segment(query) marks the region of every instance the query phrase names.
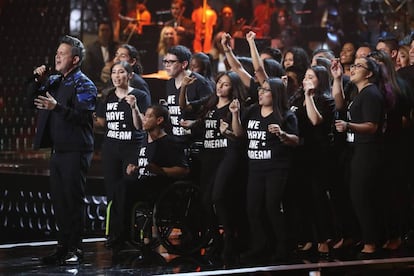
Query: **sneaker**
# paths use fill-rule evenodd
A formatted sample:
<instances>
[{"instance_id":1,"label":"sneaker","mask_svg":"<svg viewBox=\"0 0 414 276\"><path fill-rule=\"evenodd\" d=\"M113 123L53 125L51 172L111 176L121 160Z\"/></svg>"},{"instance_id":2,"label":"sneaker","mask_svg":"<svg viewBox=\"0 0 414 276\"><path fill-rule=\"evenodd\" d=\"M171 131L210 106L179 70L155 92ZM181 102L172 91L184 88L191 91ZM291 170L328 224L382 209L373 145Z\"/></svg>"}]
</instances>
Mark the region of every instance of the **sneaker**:
<instances>
[{"instance_id":1,"label":"sneaker","mask_svg":"<svg viewBox=\"0 0 414 276\"><path fill-rule=\"evenodd\" d=\"M70 265L74 265L79 264L82 262L83 258L83 252L81 249L77 248L76 249L69 251L66 255L64 259L64 264Z\"/></svg>"},{"instance_id":2,"label":"sneaker","mask_svg":"<svg viewBox=\"0 0 414 276\"><path fill-rule=\"evenodd\" d=\"M46 256L41 259L43 264L48 265L61 265L65 262L64 261L66 254L67 256L68 250L65 246L58 245L55 252L47 256Z\"/></svg>"}]
</instances>

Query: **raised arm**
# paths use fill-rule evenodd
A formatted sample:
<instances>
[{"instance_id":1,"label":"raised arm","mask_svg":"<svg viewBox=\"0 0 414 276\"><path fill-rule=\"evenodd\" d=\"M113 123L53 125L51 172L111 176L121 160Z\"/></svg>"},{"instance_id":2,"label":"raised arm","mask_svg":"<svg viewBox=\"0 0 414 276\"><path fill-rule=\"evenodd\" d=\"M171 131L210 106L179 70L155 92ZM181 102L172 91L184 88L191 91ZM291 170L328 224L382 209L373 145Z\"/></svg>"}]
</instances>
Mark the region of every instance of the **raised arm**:
<instances>
[{"instance_id":1,"label":"raised arm","mask_svg":"<svg viewBox=\"0 0 414 276\"><path fill-rule=\"evenodd\" d=\"M142 129L142 120L144 116L143 112L142 114L139 107L135 96L131 94L130 94L126 96L125 99L130 106L132 111L133 123L135 128L138 129Z\"/></svg>"},{"instance_id":2,"label":"raised arm","mask_svg":"<svg viewBox=\"0 0 414 276\"><path fill-rule=\"evenodd\" d=\"M338 59L335 59L331 61L331 68L330 68L333 79L332 91L332 95L334 99L335 103L336 110L343 110L345 103L345 99L343 87L343 82L342 78L343 74L343 70L341 65Z\"/></svg>"},{"instance_id":3,"label":"raised arm","mask_svg":"<svg viewBox=\"0 0 414 276\"><path fill-rule=\"evenodd\" d=\"M260 84L262 84L268 77L267 73L265 72L264 67L263 61L260 57L259 53L256 46L255 41L256 33L255 33L251 31L246 34L246 39L249 45L253 66L255 71L255 75Z\"/></svg>"},{"instance_id":4,"label":"raised arm","mask_svg":"<svg viewBox=\"0 0 414 276\"><path fill-rule=\"evenodd\" d=\"M252 77L243 67L242 65L234 54L230 45L230 42L231 38L230 34L227 33L222 36L221 43L223 47L226 57L227 60L231 68L231 70L237 73L246 87L250 87L250 81Z\"/></svg>"},{"instance_id":5,"label":"raised arm","mask_svg":"<svg viewBox=\"0 0 414 276\"><path fill-rule=\"evenodd\" d=\"M238 99L234 99L230 104L229 108L231 113L232 113L232 124L231 122L233 134L234 136L239 137L243 136L244 131L242 125L241 126L240 111L240 103Z\"/></svg>"},{"instance_id":6,"label":"raised arm","mask_svg":"<svg viewBox=\"0 0 414 276\"><path fill-rule=\"evenodd\" d=\"M316 107L314 100L314 87L312 82L310 81L304 81L305 100L306 110L307 115L313 126L318 125L323 122L323 118L322 116Z\"/></svg>"},{"instance_id":7,"label":"raised arm","mask_svg":"<svg viewBox=\"0 0 414 276\"><path fill-rule=\"evenodd\" d=\"M187 87L188 85L193 83L196 79L195 77L187 76L185 76L181 84L179 98L179 105L181 110L191 110L191 106L188 102L186 92L187 94Z\"/></svg>"}]
</instances>

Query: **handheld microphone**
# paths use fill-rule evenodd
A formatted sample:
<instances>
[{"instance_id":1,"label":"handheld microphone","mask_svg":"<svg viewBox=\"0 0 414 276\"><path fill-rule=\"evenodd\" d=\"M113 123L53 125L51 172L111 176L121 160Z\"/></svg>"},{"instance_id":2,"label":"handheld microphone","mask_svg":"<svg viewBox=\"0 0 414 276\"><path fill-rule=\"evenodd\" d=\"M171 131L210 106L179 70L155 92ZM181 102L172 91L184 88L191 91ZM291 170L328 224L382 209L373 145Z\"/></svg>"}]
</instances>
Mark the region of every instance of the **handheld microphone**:
<instances>
[{"instance_id":1,"label":"handheld microphone","mask_svg":"<svg viewBox=\"0 0 414 276\"><path fill-rule=\"evenodd\" d=\"M46 66L45 75L44 73L45 76L49 75L52 70L52 65L48 63L44 64L45 68ZM41 77L38 73L34 73L33 75L33 79L37 80Z\"/></svg>"}]
</instances>

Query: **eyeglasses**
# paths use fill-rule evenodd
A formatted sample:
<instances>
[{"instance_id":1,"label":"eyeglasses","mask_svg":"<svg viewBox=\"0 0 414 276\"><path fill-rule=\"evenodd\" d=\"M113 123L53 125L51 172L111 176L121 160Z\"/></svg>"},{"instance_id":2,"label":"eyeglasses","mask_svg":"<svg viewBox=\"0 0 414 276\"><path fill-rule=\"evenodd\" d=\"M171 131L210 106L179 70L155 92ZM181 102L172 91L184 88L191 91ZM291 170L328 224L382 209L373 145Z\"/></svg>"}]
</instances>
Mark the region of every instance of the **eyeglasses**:
<instances>
[{"instance_id":1,"label":"eyeglasses","mask_svg":"<svg viewBox=\"0 0 414 276\"><path fill-rule=\"evenodd\" d=\"M359 68L363 68L369 71L370 69L367 67L363 65L358 63L359 64L351 64L350 67L351 70Z\"/></svg>"},{"instance_id":2,"label":"eyeglasses","mask_svg":"<svg viewBox=\"0 0 414 276\"><path fill-rule=\"evenodd\" d=\"M257 89L258 92L264 91L262 92L264 93L273 91L269 88L265 88L261 86L260 85Z\"/></svg>"},{"instance_id":3,"label":"eyeglasses","mask_svg":"<svg viewBox=\"0 0 414 276\"><path fill-rule=\"evenodd\" d=\"M171 60L163 59L162 62L164 65L169 65L167 66L174 64L174 63L180 61L178 60Z\"/></svg>"}]
</instances>

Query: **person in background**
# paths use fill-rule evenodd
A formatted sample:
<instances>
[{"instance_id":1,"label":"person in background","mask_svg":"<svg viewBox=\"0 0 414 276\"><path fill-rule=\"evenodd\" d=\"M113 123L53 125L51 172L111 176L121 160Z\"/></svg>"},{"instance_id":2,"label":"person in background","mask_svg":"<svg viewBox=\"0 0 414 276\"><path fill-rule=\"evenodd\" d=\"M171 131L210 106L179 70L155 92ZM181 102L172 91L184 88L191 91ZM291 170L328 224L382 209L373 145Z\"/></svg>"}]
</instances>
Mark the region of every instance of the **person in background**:
<instances>
[{"instance_id":1,"label":"person in background","mask_svg":"<svg viewBox=\"0 0 414 276\"><path fill-rule=\"evenodd\" d=\"M166 84L166 103L169 109L172 126L172 133L177 139L177 141L185 146L189 146L197 136L193 131L193 129L186 129L180 124L181 120L194 120L197 118L197 114L213 92L213 88L208 83L202 75L189 71L190 62L192 54L189 49L182 45L178 45L168 49L163 62L166 71L169 77L171 77ZM185 102L186 109L180 106L179 98L182 84L185 78L196 78L186 87L187 95Z\"/></svg>"},{"instance_id":2,"label":"person in background","mask_svg":"<svg viewBox=\"0 0 414 276\"><path fill-rule=\"evenodd\" d=\"M273 59L280 63L281 63L282 58L282 54L280 50L276 48L270 47L266 47L260 51L260 58L264 60L265 59Z\"/></svg>"},{"instance_id":3,"label":"person in background","mask_svg":"<svg viewBox=\"0 0 414 276\"><path fill-rule=\"evenodd\" d=\"M332 219L330 215L330 204L327 189L329 185L329 180L327 172L318 168L322 167L327 167L331 162L329 157L330 151L330 135L334 117L335 105L334 100L331 95L331 85L328 71L325 67L316 65L308 69L302 82L303 92L303 96L291 104L295 111L298 121L300 136L304 146L297 150L295 158L296 163L302 165L295 172L301 175L306 175L305 182L295 183L297 188L301 191L301 195L296 196L296 205L303 209L302 226L304 230L303 236L298 239L304 242L303 246L299 246L298 253L302 254L311 252L311 247L316 248L320 259L327 259L329 256L329 251L328 240L331 236ZM317 242L317 246L314 246L313 242Z\"/></svg>"},{"instance_id":4,"label":"person in background","mask_svg":"<svg viewBox=\"0 0 414 276\"><path fill-rule=\"evenodd\" d=\"M110 206L109 227L107 230L108 238L106 246L110 248L120 245L128 235L125 232L124 226L128 224L125 220L124 208L125 202L125 187L130 180L126 175L126 168L128 164L133 162L138 154L138 149L141 144L144 134L141 129L143 115L150 104L150 100L148 96L144 91L131 87L128 83L133 74L132 67L127 61L119 61L112 66L111 73L111 78L114 86L107 95L104 96L96 112L96 124L105 129L104 142L102 148L102 157L103 171L107 201Z\"/></svg>"},{"instance_id":5,"label":"person in background","mask_svg":"<svg viewBox=\"0 0 414 276\"><path fill-rule=\"evenodd\" d=\"M393 36L383 36L379 38L378 39L376 46L376 50L381 50L385 52L390 56L392 60L394 65L395 65L399 47L398 44L398 40Z\"/></svg>"},{"instance_id":6,"label":"person in background","mask_svg":"<svg viewBox=\"0 0 414 276\"><path fill-rule=\"evenodd\" d=\"M120 32L121 20L119 15L121 12L122 7L121 0L108 0L107 3L107 9L109 14L109 18L112 25L113 35L113 37L114 41L118 42L120 37Z\"/></svg>"},{"instance_id":7,"label":"person in background","mask_svg":"<svg viewBox=\"0 0 414 276\"><path fill-rule=\"evenodd\" d=\"M292 47L300 44L300 32L297 26L292 22L291 17L287 9L281 8L274 11L271 17L269 36L272 40L272 47L280 49ZM294 36L294 39L291 37Z\"/></svg>"},{"instance_id":8,"label":"person in background","mask_svg":"<svg viewBox=\"0 0 414 276\"><path fill-rule=\"evenodd\" d=\"M310 63L308 54L306 52L303 48L299 47L291 47L286 50L283 55L282 62L284 68L286 69L291 66L294 65L298 70L302 70L299 76L304 76L306 71L308 68ZM302 81L302 79L299 79L300 84Z\"/></svg>"},{"instance_id":9,"label":"person in background","mask_svg":"<svg viewBox=\"0 0 414 276\"><path fill-rule=\"evenodd\" d=\"M84 204L86 176L92 160L94 147L93 126L93 113L95 109L97 90L92 81L81 71L80 67L85 55L85 47L79 39L66 35L61 39L55 55L55 70L60 74L47 76L47 70L45 65L36 68L33 72L34 76L28 85L28 100L34 100L34 105L39 111L37 125L37 130L34 142L34 149L51 147L50 166L50 191L57 227L57 246L55 252L41 259L44 264L52 265L78 264L83 260L82 236L84 217Z\"/></svg>"},{"instance_id":10,"label":"person in background","mask_svg":"<svg viewBox=\"0 0 414 276\"><path fill-rule=\"evenodd\" d=\"M252 14L253 8L252 1L248 0L239 0L241 1L237 1L237 4L235 10L235 18L238 20L248 22L248 24L252 21L253 13Z\"/></svg>"},{"instance_id":11,"label":"person in background","mask_svg":"<svg viewBox=\"0 0 414 276\"><path fill-rule=\"evenodd\" d=\"M242 37L243 35L242 30L241 32L242 27L245 23L245 20L241 19L236 22L234 16L233 10L231 6L227 5L224 5L221 9L220 14L219 12L218 22L214 30L214 34L216 34L220 32L228 33L233 37Z\"/></svg>"},{"instance_id":12,"label":"person in background","mask_svg":"<svg viewBox=\"0 0 414 276\"><path fill-rule=\"evenodd\" d=\"M403 45L399 47L396 60L395 69L397 71L402 68L410 65L410 60L409 55L410 47L407 45Z\"/></svg>"},{"instance_id":13,"label":"person in background","mask_svg":"<svg viewBox=\"0 0 414 276\"><path fill-rule=\"evenodd\" d=\"M334 53L330 50L326 49L321 48L323 49L318 49L314 51L313 51L312 55L311 66L313 66L317 65L317 58L321 57L330 60L334 59L335 57Z\"/></svg>"},{"instance_id":14,"label":"person in background","mask_svg":"<svg viewBox=\"0 0 414 276\"><path fill-rule=\"evenodd\" d=\"M347 76L350 76L350 65L354 63L356 50L357 49L354 43L350 42L345 42L343 45L339 56L341 65L342 65L344 74Z\"/></svg>"},{"instance_id":15,"label":"person in background","mask_svg":"<svg viewBox=\"0 0 414 276\"><path fill-rule=\"evenodd\" d=\"M237 74L231 71L227 71L218 74L215 93L211 95L197 120L182 121L182 126L189 127L195 124L199 124L203 125L203 146L200 153L201 169L199 179L206 219L211 227L214 235L219 236L219 225L222 225L224 231L223 248L220 256L225 264L234 264L238 257L235 241L237 237L237 226L236 216L231 214L238 202L237 197L239 191L245 188L240 171L243 165L244 156L242 142L234 139L231 130L231 126L232 116L229 109L229 105L233 99L241 98L241 95L245 95L245 88Z\"/></svg>"},{"instance_id":16,"label":"person in background","mask_svg":"<svg viewBox=\"0 0 414 276\"><path fill-rule=\"evenodd\" d=\"M193 43L195 32L195 25L193 21L183 15L186 9L185 2L184 0L173 0L171 3L171 14L173 18L165 23L165 26L169 26L174 27L178 37L178 45L184 45L192 51L193 47Z\"/></svg>"},{"instance_id":17,"label":"person in background","mask_svg":"<svg viewBox=\"0 0 414 276\"><path fill-rule=\"evenodd\" d=\"M149 106L142 120L142 129L146 132L141 145L137 150L138 152L135 162L128 164L126 174L136 179L126 187L125 210L130 212L134 210L134 205L138 202L147 204L152 208L162 192L176 181L187 177L189 170L186 156L183 148L175 142L175 138L171 135L169 130L171 126L168 109L162 105L157 104ZM145 251L145 244L140 248L142 253ZM144 239L146 234L144 230Z\"/></svg>"},{"instance_id":18,"label":"person in background","mask_svg":"<svg viewBox=\"0 0 414 276\"><path fill-rule=\"evenodd\" d=\"M368 57L375 60L379 66L380 70L378 86L385 100L385 122L382 131L383 135L382 140L384 157L386 168L382 173L383 187L386 192L386 198L385 202L381 204L384 211L383 216L386 221L386 234L385 238L387 241L382 247L389 250L396 250L401 246L403 234L407 231L406 224L410 217L405 213L409 200L407 196L409 192L409 185L406 165L404 161L409 157L406 154L411 142L407 140L405 129L409 124L412 107L412 103L409 90L405 82L398 76L391 58L385 51L379 51L375 50L368 55Z\"/></svg>"},{"instance_id":19,"label":"person in background","mask_svg":"<svg viewBox=\"0 0 414 276\"><path fill-rule=\"evenodd\" d=\"M98 22L98 36L96 41L86 47L86 53L85 60L82 65L83 72L93 81L99 92L103 88L104 84L100 78L102 70L106 64L111 63L114 57L116 48L117 47L116 43L113 39L112 24L109 20L103 20Z\"/></svg>"},{"instance_id":20,"label":"person in background","mask_svg":"<svg viewBox=\"0 0 414 276\"><path fill-rule=\"evenodd\" d=\"M226 59L232 70L237 73L248 90L246 95L245 95L240 99L243 105L247 104L256 103L258 94L257 89L263 81L270 77L281 77L284 73L282 66L276 61L272 59L266 59L262 60L259 55L254 39L256 34L251 31L246 34L246 39L249 45L251 56L251 58L245 57L236 57L230 45L231 38L230 34L223 34L221 41L222 46L226 55Z\"/></svg>"},{"instance_id":21,"label":"person in background","mask_svg":"<svg viewBox=\"0 0 414 276\"><path fill-rule=\"evenodd\" d=\"M194 40L193 47L194 52L202 52L206 53L210 52L212 46L213 34L214 28L217 23L217 13L207 2L205 8L200 2L199 5L192 13L192 20L195 24L195 36Z\"/></svg>"},{"instance_id":22,"label":"person in background","mask_svg":"<svg viewBox=\"0 0 414 276\"><path fill-rule=\"evenodd\" d=\"M142 35L143 30L143 26L151 24L151 19L152 17L150 11L147 9L146 4L146 0L136 0L136 3L134 9L128 12L127 17L131 20L123 31L124 35L128 36L132 33L136 33L138 35Z\"/></svg>"},{"instance_id":23,"label":"person in background","mask_svg":"<svg viewBox=\"0 0 414 276\"><path fill-rule=\"evenodd\" d=\"M272 14L275 12L276 8L274 1L270 0L261 0L256 6L253 11L253 13L254 17L252 25L255 32L257 36L257 38L264 38L269 37L270 33L271 19Z\"/></svg>"},{"instance_id":24,"label":"person in background","mask_svg":"<svg viewBox=\"0 0 414 276\"><path fill-rule=\"evenodd\" d=\"M249 250L240 255L240 262L252 264L263 263L270 254L271 262L284 262L288 259L287 240L287 232L282 201L288 177L288 173L292 159L292 146L297 145L299 140L298 135L297 119L293 112L288 109L286 88L281 78L271 78L262 83L258 90L258 102L250 107L242 119L240 115L240 103L238 99L233 100L229 107L232 114L232 131L236 137L247 136L248 171L247 198L247 212L250 229L250 235Z\"/></svg>"},{"instance_id":25,"label":"person in background","mask_svg":"<svg viewBox=\"0 0 414 276\"><path fill-rule=\"evenodd\" d=\"M215 82L213 77L212 70L211 60L209 56L206 54L201 52L199 53L194 53L191 58L190 63L190 71L195 72L201 75L210 83L211 87L215 88Z\"/></svg>"},{"instance_id":26,"label":"person in background","mask_svg":"<svg viewBox=\"0 0 414 276\"><path fill-rule=\"evenodd\" d=\"M384 100L382 95L375 83L379 75L379 68L375 61L366 57L357 59L351 67L351 81L358 87L358 93L353 99L349 106L346 120L335 120L335 126L337 131L343 133L347 133L347 141L353 142L353 151L350 163L350 177L349 181L351 200L361 229L363 246L357 257L361 259L373 258L378 257L379 252L377 246L380 241L380 234L383 233L383 227L379 227L380 214L376 211L381 209L379 205L383 201L379 197L378 183L380 183L379 177L382 166L382 129L384 121Z\"/></svg>"},{"instance_id":27,"label":"person in background","mask_svg":"<svg viewBox=\"0 0 414 276\"><path fill-rule=\"evenodd\" d=\"M368 44L366 42L365 44L361 44L357 49L355 53L355 58L360 58L368 56L368 54L374 50L374 48Z\"/></svg>"},{"instance_id":28,"label":"person in background","mask_svg":"<svg viewBox=\"0 0 414 276\"><path fill-rule=\"evenodd\" d=\"M167 133L170 126L169 112L165 106L157 104L149 106L142 119L142 128L146 133L139 150L138 158L137 162L127 165L126 173L131 176L135 171L138 175L138 180L148 184L151 180L152 186L137 185L134 183L135 188L151 191L151 193L134 193L134 195L145 197L150 197L154 203L161 191L156 188L164 188L174 180L184 177L189 173L187 164L183 149L178 147L171 135Z\"/></svg>"},{"instance_id":29,"label":"person in background","mask_svg":"<svg viewBox=\"0 0 414 276\"><path fill-rule=\"evenodd\" d=\"M168 49L171 47L178 45L178 37L176 31L173 27L169 26L164 26L161 30L158 45L158 69L161 70L163 69L163 65L162 61L164 58Z\"/></svg>"},{"instance_id":30,"label":"person in background","mask_svg":"<svg viewBox=\"0 0 414 276\"><path fill-rule=\"evenodd\" d=\"M214 77L218 75L218 73L227 71L229 69L227 64L225 63L226 58L223 47L221 44L221 37L226 33L222 32L218 32L214 37L213 41L213 45L210 52L209 53L211 60L212 68L212 72Z\"/></svg>"},{"instance_id":31,"label":"person in background","mask_svg":"<svg viewBox=\"0 0 414 276\"><path fill-rule=\"evenodd\" d=\"M110 77L111 72L110 69L113 64L120 61L126 61L132 65L133 69L133 73L132 77L129 81L129 85L134 88L136 88L145 91L150 98L150 92L149 87L145 80L141 76L143 70L140 61L139 54L136 48L129 44L121 44L116 51L115 56L112 63L106 65L102 70L101 74L101 78L106 84L106 88L103 92L104 95L108 88L111 89L113 86L111 82Z\"/></svg>"}]
</instances>

